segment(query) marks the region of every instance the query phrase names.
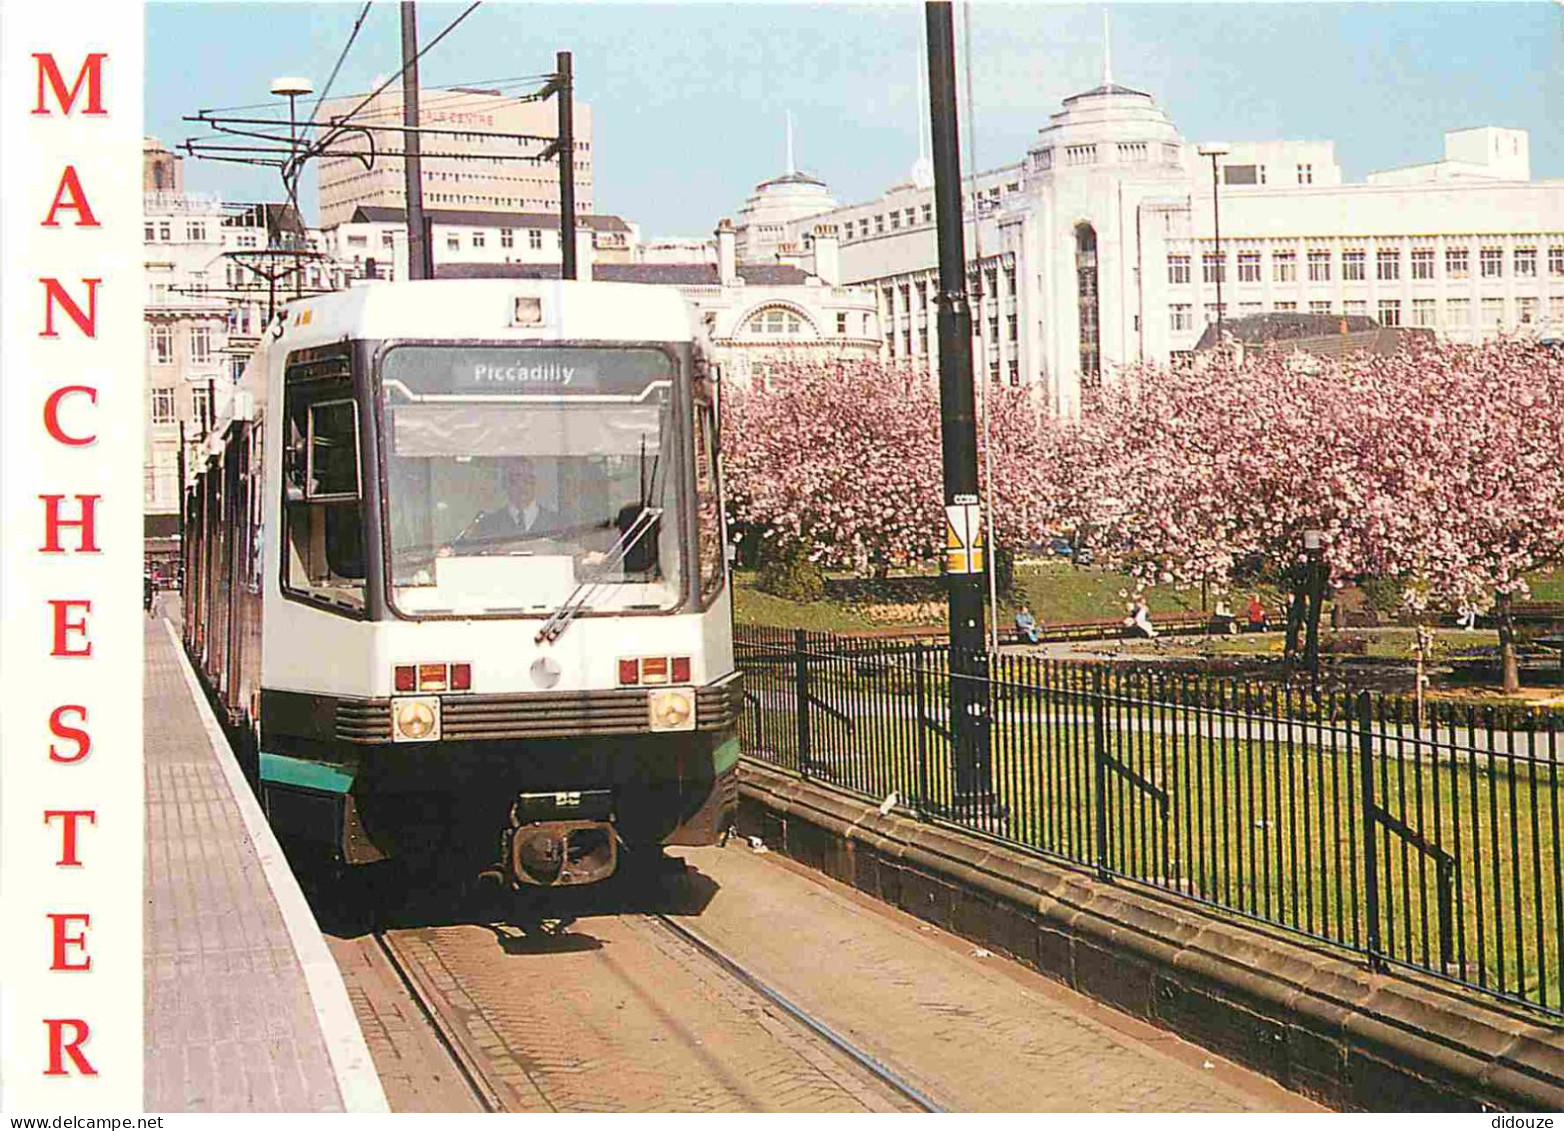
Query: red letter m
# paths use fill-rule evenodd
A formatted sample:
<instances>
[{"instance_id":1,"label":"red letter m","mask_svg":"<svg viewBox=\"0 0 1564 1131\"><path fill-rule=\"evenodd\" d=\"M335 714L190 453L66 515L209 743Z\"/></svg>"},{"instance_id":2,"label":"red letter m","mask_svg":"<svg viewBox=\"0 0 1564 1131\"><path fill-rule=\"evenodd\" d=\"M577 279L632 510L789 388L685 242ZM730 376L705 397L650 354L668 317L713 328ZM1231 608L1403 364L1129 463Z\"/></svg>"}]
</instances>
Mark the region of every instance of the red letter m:
<instances>
[{"instance_id":1,"label":"red letter m","mask_svg":"<svg viewBox=\"0 0 1564 1131\"><path fill-rule=\"evenodd\" d=\"M62 112L69 115L85 82L87 98L86 115L106 115L102 100L102 65L108 53L90 53L78 72L75 83L68 91L52 54L34 52L33 57L37 62L37 103L32 115L48 115L52 112L45 106L46 82L51 87Z\"/></svg>"}]
</instances>

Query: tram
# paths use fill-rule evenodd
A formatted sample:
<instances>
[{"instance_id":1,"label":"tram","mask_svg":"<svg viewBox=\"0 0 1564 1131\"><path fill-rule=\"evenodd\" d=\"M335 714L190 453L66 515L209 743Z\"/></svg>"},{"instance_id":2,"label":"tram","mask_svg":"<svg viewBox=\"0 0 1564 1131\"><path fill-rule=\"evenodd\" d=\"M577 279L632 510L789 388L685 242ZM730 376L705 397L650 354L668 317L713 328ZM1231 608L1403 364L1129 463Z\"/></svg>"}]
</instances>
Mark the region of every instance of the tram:
<instances>
[{"instance_id":1,"label":"tram","mask_svg":"<svg viewBox=\"0 0 1564 1131\"><path fill-rule=\"evenodd\" d=\"M512 886L589 884L668 845L712 844L728 826L735 802L741 686L734 666L713 373L685 302L674 288L575 281L454 280L369 284L284 306L247 366L187 488L183 583L184 641L282 843L324 851L347 865L406 855L497 873Z\"/></svg>"}]
</instances>

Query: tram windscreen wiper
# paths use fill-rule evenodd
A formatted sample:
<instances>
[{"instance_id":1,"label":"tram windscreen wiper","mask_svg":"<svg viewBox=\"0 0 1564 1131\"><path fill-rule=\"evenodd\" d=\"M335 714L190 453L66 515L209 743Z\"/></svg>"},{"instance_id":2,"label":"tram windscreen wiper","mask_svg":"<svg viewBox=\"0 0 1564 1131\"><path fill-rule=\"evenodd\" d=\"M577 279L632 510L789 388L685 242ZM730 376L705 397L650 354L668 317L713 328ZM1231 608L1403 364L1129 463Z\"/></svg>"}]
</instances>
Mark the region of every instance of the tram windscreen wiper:
<instances>
[{"instance_id":1,"label":"tram windscreen wiper","mask_svg":"<svg viewBox=\"0 0 1564 1131\"><path fill-rule=\"evenodd\" d=\"M638 514L607 553L595 572L582 580L565 600L548 618L535 636L535 643L555 642L606 581L609 572L619 566L646 535L656 527L665 509L644 504Z\"/></svg>"}]
</instances>

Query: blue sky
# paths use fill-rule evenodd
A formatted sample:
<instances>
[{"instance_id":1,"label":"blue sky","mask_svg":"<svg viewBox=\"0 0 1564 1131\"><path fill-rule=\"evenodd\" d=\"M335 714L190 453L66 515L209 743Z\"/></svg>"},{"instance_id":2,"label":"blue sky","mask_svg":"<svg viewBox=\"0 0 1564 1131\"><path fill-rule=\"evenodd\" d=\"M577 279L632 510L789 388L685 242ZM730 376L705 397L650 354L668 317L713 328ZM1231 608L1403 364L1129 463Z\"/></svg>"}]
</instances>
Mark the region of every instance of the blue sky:
<instances>
[{"instance_id":1,"label":"blue sky","mask_svg":"<svg viewBox=\"0 0 1564 1131\"><path fill-rule=\"evenodd\" d=\"M420 61L424 85L446 85L536 74L551 68L556 49L573 50L579 97L593 105L596 208L637 221L646 235L700 235L736 211L756 183L783 170L783 111L793 111L798 166L825 179L841 202L868 199L905 176L917 152L920 4L507 4L490 0ZM1564 114L1545 111L1564 106L1564 3L1112 4L1113 80L1152 93L1188 140L1333 139L1346 179L1359 181L1368 170L1439 159L1444 129L1494 123L1530 130L1533 178L1564 178ZM356 3L150 3L147 8L146 130L171 145L201 131L180 117L201 108L263 102L274 76L306 75L322 86L362 5ZM976 156L981 167L1017 160L1063 98L1101 80L1102 5L979 3L971 11ZM399 4L381 0L373 8L331 93L364 91L399 67ZM282 189L274 171L186 160L186 187L244 200L278 199ZM421 43L426 43L466 6L427 2L419 6ZM313 187L302 198L313 215Z\"/></svg>"}]
</instances>

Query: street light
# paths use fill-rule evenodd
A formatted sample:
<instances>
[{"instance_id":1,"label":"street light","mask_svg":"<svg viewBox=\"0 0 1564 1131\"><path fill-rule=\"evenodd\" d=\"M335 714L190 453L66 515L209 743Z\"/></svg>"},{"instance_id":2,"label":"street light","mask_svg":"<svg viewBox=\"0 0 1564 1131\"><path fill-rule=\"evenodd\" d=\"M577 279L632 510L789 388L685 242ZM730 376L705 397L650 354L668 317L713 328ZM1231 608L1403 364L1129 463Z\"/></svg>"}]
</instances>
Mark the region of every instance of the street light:
<instances>
[{"instance_id":1,"label":"street light","mask_svg":"<svg viewBox=\"0 0 1564 1131\"><path fill-rule=\"evenodd\" d=\"M1222 284L1225 266L1222 256L1220 232L1218 181L1218 158L1230 153L1230 146L1222 143L1210 143L1197 148L1199 155L1211 158L1214 231L1215 236L1217 316L1217 345L1219 351L1225 350L1224 331L1224 307L1222 295Z\"/></svg>"}]
</instances>

